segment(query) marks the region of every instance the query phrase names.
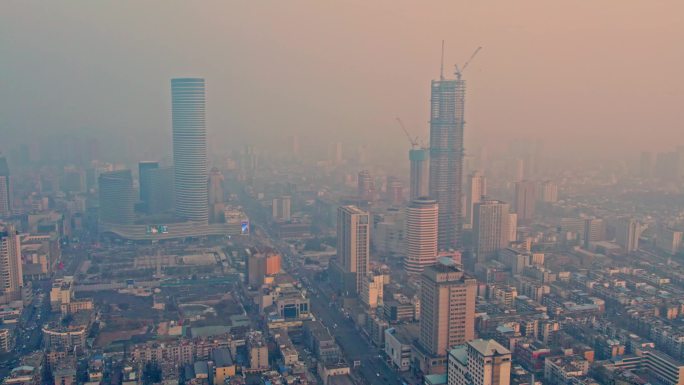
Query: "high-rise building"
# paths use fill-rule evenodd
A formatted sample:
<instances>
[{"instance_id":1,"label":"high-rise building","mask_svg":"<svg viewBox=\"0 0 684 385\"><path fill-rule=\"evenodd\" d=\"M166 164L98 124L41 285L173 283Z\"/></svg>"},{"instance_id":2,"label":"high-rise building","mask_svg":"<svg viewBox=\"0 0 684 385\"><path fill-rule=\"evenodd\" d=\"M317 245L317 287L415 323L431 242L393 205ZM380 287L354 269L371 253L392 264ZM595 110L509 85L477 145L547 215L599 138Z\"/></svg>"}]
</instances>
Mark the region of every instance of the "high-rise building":
<instances>
[{"instance_id":1,"label":"high-rise building","mask_svg":"<svg viewBox=\"0 0 684 385\"><path fill-rule=\"evenodd\" d=\"M438 230L438 206L435 200L425 197L420 197L412 201L406 209L406 228L405 232L406 246L406 255L404 261L404 268L409 273L421 273L425 267L435 264L438 250L437 244Z\"/></svg>"},{"instance_id":2,"label":"high-rise building","mask_svg":"<svg viewBox=\"0 0 684 385\"><path fill-rule=\"evenodd\" d=\"M466 198L465 224L472 228L473 224L473 211L474 205L482 200L482 197L487 195L487 189L486 178L480 171L475 171L468 177L468 188Z\"/></svg>"},{"instance_id":3,"label":"high-rise building","mask_svg":"<svg viewBox=\"0 0 684 385\"><path fill-rule=\"evenodd\" d=\"M11 216L11 191L10 176L10 172L6 158L0 154L0 218L7 217Z\"/></svg>"},{"instance_id":4,"label":"high-rise building","mask_svg":"<svg viewBox=\"0 0 684 385\"><path fill-rule=\"evenodd\" d=\"M208 190L209 214L209 221L212 223L220 222L225 206L224 203L224 194L223 183L224 179L223 175L219 169L213 166L209 174L207 186Z\"/></svg>"},{"instance_id":5,"label":"high-rise building","mask_svg":"<svg viewBox=\"0 0 684 385\"><path fill-rule=\"evenodd\" d=\"M99 219L101 223L122 224L133 224L135 219L134 208L136 199L133 188L132 174L130 170L119 170L100 174L98 181L99 189Z\"/></svg>"},{"instance_id":6,"label":"high-rise building","mask_svg":"<svg viewBox=\"0 0 684 385\"><path fill-rule=\"evenodd\" d=\"M509 242L516 242L517 240L517 214L515 213L509 213L508 231L509 237Z\"/></svg>"},{"instance_id":7,"label":"high-rise building","mask_svg":"<svg viewBox=\"0 0 684 385\"><path fill-rule=\"evenodd\" d=\"M640 226L637 220L633 218L622 218L618 220L616 227L616 241L627 253L631 253L637 251L639 247Z\"/></svg>"},{"instance_id":8,"label":"high-rise building","mask_svg":"<svg viewBox=\"0 0 684 385\"><path fill-rule=\"evenodd\" d=\"M682 246L682 243L684 239L684 231L678 230L665 226L663 226L657 231L656 246L657 248L665 253L670 255L674 255L678 253Z\"/></svg>"},{"instance_id":9,"label":"high-rise building","mask_svg":"<svg viewBox=\"0 0 684 385\"><path fill-rule=\"evenodd\" d=\"M409 151L410 169L410 182L409 191L410 199L413 200L420 197L428 196L429 192L429 151L423 147L419 149L412 149Z\"/></svg>"},{"instance_id":10,"label":"high-rise building","mask_svg":"<svg viewBox=\"0 0 684 385\"><path fill-rule=\"evenodd\" d=\"M431 85L430 142L430 196L437 201L439 208L439 237L438 245L441 250L456 247L460 241L462 223L461 197L462 191L464 145L464 134L465 80L457 73L457 79L446 79L442 76L439 80L432 80Z\"/></svg>"},{"instance_id":11,"label":"high-rise building","mask_svg":"<svg viewBox=\"0 0 684 385\"><path fill-rule=\"evenodd\" d=\"M550 180L541 181L538 185L538 191L537 196L539 201L545 203L554 203L558 201L558 185L554 182Z\"/></svg>"},{"instance_id":12,"label":"high-rise building","mask_svg":"<svg viewBox=\"0 0 684 385\"><path fill-rule=\"evenodd\" d=\"M21 242L18 234L12 225L7 225L0 228L0 303L4 303L20 299L21 297L21 289L23 285L23 280L21 256Z\"/></svg>"},{"instance_id":13,"label":"high-rise building","mask_svg":"<svg viewBox=\"0 0 684 385\"><path fill-rule=\"evenodd\" d=\"M510 236L509 225L510 227L510 214L509 205L504 202L496 200L484 200L475 204L473 218L474 216L473 224L474 244L475 254L478 262L484 262L495 256L498 250L508 247Z\"/></svg>"},{"instance_id":14,"label":"high-rise building","mask_svg":"<svg viewBox=\"0 0 684 385\"><path fill-rule=\"evenodd\" d=\"M375 185L370 173L368 170L363 170L358 173L358 186L357 191L358 197L365 200L370 201L374 200L375 196Z\"/></svg>"},{"instance_id":15,"label":"high-rise building","mask_svg":"<svg viewBox=\"0 0 684 385\"><path fill-rule=\"evenodd\" d=\"M279 221L291 221L291 196L282 196L272 199L272 219Z\"/></svg>"},{"instance_id":16,"label":"high-rise building","mask_svg":"<svg viewBox=\"0 0 684 385\"><path fill-rule=\"evenodd\" d=\"M178 217L186 220L204 222L208 222L207 159L207 151L205 113L205 80L200 78L179 78L171 80L172 94L173 155L174 163L174 172L175 212Z\"/></svg>"},{"instance_id":17,"label":"high-rise building","mask_svg":"<svg viewBox=\"0 0 684 385\"><path fill-rule=\"evenodd\" d=\"M517 215L518 221L522 223L529 223L533 218L535 213L536 199L536 182L528 180L524 180L515 183L515 204L514 209Z\"/></svg>"},{"instance_id":18,"label":"high-rise building","mask_svg":"<svg viewBox=\"0 0 684 385\"><path fill-rule=\"evenodd\" d=\"M447 376L447 385L509 385L511 374L511 352L494 340L490 340L476 339L453 349L449 352Z\"/></svg>"},{"instance_id":19,"label":"high-rise building","mask_svg":"<svg viewBox=\"0 0 684 385\"><path fill-rule=\"evenodd\" d=\"M143 161L138 163L139 179L139 198L143 205L144 212L149 212L149 205L152 198L151 196L150 175L149 170L159 169L159 162L153 161Z\"/></svg>"},{"instance_id":20,"label":"high-rise building","mask_svg":"<svg viewBox=\"0 0 684 385\"><path fill-rule=\"evenodd\" d=\"M337 219L337 256L344 273L353 273L355 280L354 285L348 285L356 288L356 293L360 293L362 282L369 272L370 254L370 229L371 223L368 213L354 206L343 206L338 208Z\"/></svg>"},{"instance_id":21,"label":"high-rise building","mask_svg":"<svg viewBox=\"0 0 684 385\"><path fill-rule=\"evenodd\" d=\"M403 203L403 186L400 180L392 175L387 178L386 190L386 194L385 199L388 204L393 205L399 205Z\"/></svg>"},{"instance_id":22,"label":"high-rise building","mask_svg":"<svg viewBox=\"0 0 684 385\"><path fill-rule=\"evenodd\" d=\"M146 171L146 178L148 179L149 187L149 200L147 204L147 209L150 214L156 214L173 211L174 203L173 183L174 177L173 167L161 167L160 168L152 169Z\"/></svg>"},{"instance_id":23,"label":"high-rise building","mask_svg":"<svg viewBox=\"0 0 684 385\"><path fill-rule=\"evenodd\" d=\"M606 224L604 220L600 218L586 218L584 224L584 233L583 237L584 243L584 247L588 249L591 243L598 242L606 240Z\"/></svg>"},{"instance_id":24,"label":"high-rise building","mask_svg":"<svg viewBox=\"0 0 684 385\"><path fill-rule=\"evenodd\" d=\"M438 356L446 356L448 349L474 339L475 333L475 309L477 286L477 280L464 274L463 270L456 266L450 258L440 258L437 263L424 269L421 282L420 311L421 310L419 344L431 354Z\"/></svg>"}]
</instances>

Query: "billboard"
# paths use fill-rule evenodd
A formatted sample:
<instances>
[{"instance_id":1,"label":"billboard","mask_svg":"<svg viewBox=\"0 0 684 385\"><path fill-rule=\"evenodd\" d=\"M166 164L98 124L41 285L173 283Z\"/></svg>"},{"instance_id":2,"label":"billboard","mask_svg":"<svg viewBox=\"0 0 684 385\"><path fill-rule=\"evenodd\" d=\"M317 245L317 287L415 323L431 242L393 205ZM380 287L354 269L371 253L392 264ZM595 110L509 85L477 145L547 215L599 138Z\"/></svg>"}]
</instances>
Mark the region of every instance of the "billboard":
<instances>
[{"instance_id":1,"label":"billboard","mask_svg":"<svg viewBox=\"0 0 684 385\"><path fill-rule=\"evenodd\" d=\"M168 226L166 225L147 225L146 232L149 235L163 234L167 234L168 232Z\"/></svg>"}]
</instances>

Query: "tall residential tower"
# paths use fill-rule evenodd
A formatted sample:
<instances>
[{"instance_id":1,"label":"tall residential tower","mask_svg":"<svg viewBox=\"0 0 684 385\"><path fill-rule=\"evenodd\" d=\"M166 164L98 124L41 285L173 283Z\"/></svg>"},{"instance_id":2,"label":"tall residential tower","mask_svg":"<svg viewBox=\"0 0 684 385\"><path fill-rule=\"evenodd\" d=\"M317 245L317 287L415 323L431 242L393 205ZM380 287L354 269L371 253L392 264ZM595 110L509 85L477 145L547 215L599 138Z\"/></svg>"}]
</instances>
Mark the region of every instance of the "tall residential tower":
<instances>
[{"instance_id":1,"label":"tall residential tower","mask_svg":"<svg viewBox=\"0 0 684 385\"><path fill-rule=\"evenodd\" d=\"M356 287L356 294L360 292L362 283L369 271L370 265L370 222L369 213L360 209L355 206L343 206L338 208L337 219L337 256L342 269L349 276L354 276L354 285L348 285Z\"/></svg>"},{"instance_id":2,"label":"tall residential tower","mask_svg":"<svg viewBox=\"0 0 684 385\"><path fill-rule=\"evenodd\" d=\"M173 155L174 163L174 178L175 206L176 216L189 221L207 222L209 217L207 180L208 176L206 131L205 118L205 80L200 78L179 78L171 80L172 96Z\"/></svg>"},{"instance_id":3,"label":"tall residential tower","mask_svg":"<svg viewBox=\"0 0 684 385\"><path fill-rule=\"evenodd\" d=\"M19 236L13 226L9 225L0 228L0 303L4 303L21 298L21 289L23 285L22 265L21 256L21 245Z\"/></svg>"},{"instance_id":4,"label":"tall residential tower","mask_svg":"<svg viewBox=\"0 0 684 385\"><path fill-rule=\"evenodd\" d=\"M10 175L10 171L5 157L0 154L0 218L9 217L11 213L11 198Z\"/></svg>"}]
</instances>

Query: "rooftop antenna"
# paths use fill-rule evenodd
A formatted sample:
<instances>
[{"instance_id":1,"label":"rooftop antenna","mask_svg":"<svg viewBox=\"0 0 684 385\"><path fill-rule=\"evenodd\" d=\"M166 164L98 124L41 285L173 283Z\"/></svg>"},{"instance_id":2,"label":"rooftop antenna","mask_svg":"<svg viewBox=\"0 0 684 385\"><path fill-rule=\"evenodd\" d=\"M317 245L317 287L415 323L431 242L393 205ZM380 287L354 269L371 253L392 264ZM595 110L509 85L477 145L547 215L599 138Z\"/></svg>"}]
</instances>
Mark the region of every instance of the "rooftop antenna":
<instances>
[{"instance_id":1,"label":"rooftop antenna","mask_svg":"<svg viewBox=\"0 0 684 385\"><path fill-rule=\"evenodd\" d=\"M441 57L440 76L440 80L444 80L444 48L445 42L446 41L442 40L441 53Z\"/></svg>"}]
</instances>

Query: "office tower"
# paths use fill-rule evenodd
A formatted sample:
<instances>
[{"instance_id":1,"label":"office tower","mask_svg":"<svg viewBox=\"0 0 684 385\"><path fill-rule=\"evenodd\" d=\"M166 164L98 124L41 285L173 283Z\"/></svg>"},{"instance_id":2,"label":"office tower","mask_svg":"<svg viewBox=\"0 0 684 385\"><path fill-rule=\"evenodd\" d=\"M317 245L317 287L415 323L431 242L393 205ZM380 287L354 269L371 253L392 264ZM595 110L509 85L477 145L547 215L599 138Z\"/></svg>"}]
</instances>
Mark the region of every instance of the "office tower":
<instances>
[{"instance_id":1,"label":"office tower","mask_svg":"<svg viewBox=\"0 0 684 385\"><path fill-rule=\"evenodd\" d=\"M151 214L157 214L172 211L174 206L174 195L173 191L174 183L173 184L174 176L173 168L169 167L161 167L159 168L147 170L146 173L149 185L149 200L147 206L148 212Z\"/></svg>"},{"instance_id":2,"label":"office tower","mask_svg":"<svg viewBox=\"0 0 684 385\"><path fill-rule=\"evenodd\" d=\"M338 260L344 272L354 276L354 283L348 286L356 287L356 293L360 292L362 283L369 271L370 254L370 219L368 213L354 206L343 206L338 208L337 219L337 252Z\"/></svg>"},{"instance_id":3,"label":"office tower","mask_svg":"<svg viewBox=\"0 0 684 385\"><path fill-rule=\"evenodd\" d=\"M484 262L495 256L498 250L508 247L510 236L509 226L510 218L509 205L504 202L496 200L484 200L475 204L473 218L474 249L478 262Z\"/></svg>"},{"instance_id":4,"label":"office tower","mask_svg":"<svg viewBox=\"0 0 684 385\"><path fill-rule=\"evenodd\" d=\"M449 352L447 376L447 385L509 385L511 373L511 352L494 340L490 340L476 339L453 349Z\"/></svg>"},{"instance_id":5,"label":"office tower","mask_svg":"<svg viewBox=\"0 0 684 385\"><path fill-rule=\"evenodd\" d=\"M435 265L424 268L421 278L421 286L420 307L421 311L419 344L431 354L438 356L446 356L447 350L457 345L463 344L473 339L475 334L475 307L477 287L476 279L469 277L448 258L440 258Z\"/></svg>"},{"instance_id":6,"label":"office tower","mask_svg":"<svg viewBox=\"0 0 684 385\"><path fill-rule=\"evenodd\" d=\"M533 218L535 213L536 197L536 182L528 180L524 180L515 183L515 204L514 208L520 223L529 223Z\"/></svg>"},{"instance_id":7,"label":"office tower","mask_svg":"<svg viewBox=\"0 0 684 385\"><path fill-rule=\"evenodd\" d=\"M273 199L272 204L272 219L279 221L291 221L291 196L282 196Z\"/></svg>"},{"instance_id":8,"label":"office tower","mask_svg":"<svg viewBox=\"0 0 684 385\"><path fill-rule=\"evenodd\" d=\"M219 168L213 167L210 171L207 183L209 208L209 219L210 223L215 223L220 222L225 207L224 202L224 193L223 184L224 178Z\"/></svg>"},{"instance_id":9,"label":"office tower","mask_svg":"<svg viewBox=\"0 0 684 385\"><path fill-rule=\"evenodd\" d=\"M554 182L550 180L541 181L538 185L538 189L537 196L539 201L543 203L554 203L558 201L558 185Z\"/></svg>"},{"instance_id":10,"label":"office tower","mask_svg":"<svg viewBox=\"0 0 684 385\"><path fill-rule=\"evenodd\" d=\"M6 303L21 298L21 289L23 285L23 280L21 256L21 244L20 239L15 229L11 224L0 228L0 303Z\"/></svg>"},{"instance_id":11,"label":"office tower","mask_svg":"<svg viewBox=\"0 0 684 385\"><path fill-rule=\"evenodd\" d=\"M11 216L11 191L10 176L10 172L6 158L0 154L0 218L7 217Z\"/></svg>"},{"instance_id":12,"label":"office tower","mask_svg":"<svg viewBox=\"0 0 684 385\"><path fill-rule=\"evenodd\" d=\"M180 78L171 80L172 94L173 157L174 161L174 172L175 212L178 217L186 220L204 222L208 222L207 161L207 152L205 114L205 80L200 78Z\"/></svg>"},{"instance_id":13,"label":"office tower","mask_svg":"<svg viewBox=\"0 0 684 385\"><path fill-rule=\"evenodd\" d=\"M474 205L482 200L482 197L487 195L487 189L486 178L480 171L475 171L468 177L468 188L466 198L465 224L472 228L473 224L473 211Z\"/></svg>"},{"instance_id":14,"label":"office tower","mask_svg":"<svg viewBox=\"0 0 684 385\"><path fill-rule=\"evenodd\" d=\"M637 251L639 247L640 226L636 219L632 218L622 218L618 220L616 227L616 241L627 253L631 253Z\"/></svg>"},{"instance_id":15,"label":"office tower","mask_svg":"<svg viewBox=\"0 0 684 385\"><path fill-rule=\"evenodd\" d=\"M429 195L429 151L424 148L419 149L412 149L409 151L410 167L410 183L409 190L410 200Z\"/></svg>"},{"instance_id":16,"label":"office tower","mask_svg":"<svg viewBox=\"0 0 684 385\"><path fill-rule=\"evenodd\" d=\"M438 245L441 250L455 247L459 244L462 225L462 214L461 205L463 170L464 140L465 81L461 77L459 71L456 79L446 79L442 76L438 79L431 82L430 146L430 196L437 201L439 208L439 236Z\"/></svg>"},{"instance_id":17,"label":"office tower","mask_svg":"<svg viewBox=\"0 0 684 385\"><path fill-rule=\"evenodd\" d=\"M133 224L135 219L134 208L136 198L134 194L131 170L120 170L101 173L98 180L99 188L99 221L103 223L122 224Z\"/></svg>"},{"instance_id":18,"label":"office tower","mask_svg":"<svg viewBox=\"0 0 684 385\"><path fill-rule=\"evenodd\" d=\"M386 190L386 194L385 199L388 204L393 205L401 205L403 202L403 186L400 180L390 175L387 179Z\"/></svg>"},{"instance_id":19,"label":"office tower","mask_svg":"<svg viewBox=\"0 0 684 385\"><path fill-rule=\"evenodd\" d=\"M358 186L357 193L359 198L370 201L374 200L375 194L375 186L370 173L368 170L363 170L358 173Z\"/></svg>"},{"instance_id":20,"label":"office tower","mask_svg":"<svg viewBox=\"0 0 684 385\"><path fill-rule=\"evenodd\" d=\"M151 200L150 171L154 170L159 168L159 163L155 161L142 161L138 163L139 179L139 198L143 205L143 209L145 212L149 212L149 205Z\"/></svg>"},{"instance_id":21,"label":"office tower","mask_svg":"<svg viewBox=\"0 0 684 385\"><path fill-rule=\"evenodd\" d=\"M437 256L438 228L438 206L435 200L425 197L414 199L406 209L406 228L405 232L406 246L406 255L404 261L404 268L409 274L421 273L425 267L435 264Z\"/></svg>"}]
</instances>

